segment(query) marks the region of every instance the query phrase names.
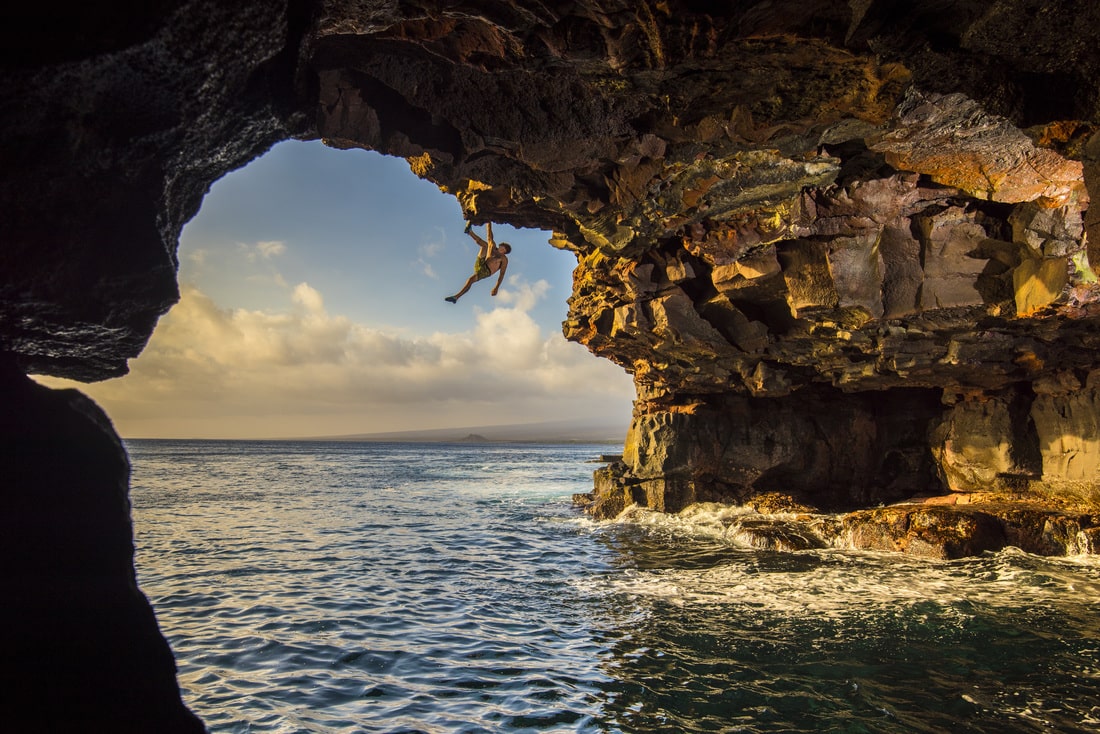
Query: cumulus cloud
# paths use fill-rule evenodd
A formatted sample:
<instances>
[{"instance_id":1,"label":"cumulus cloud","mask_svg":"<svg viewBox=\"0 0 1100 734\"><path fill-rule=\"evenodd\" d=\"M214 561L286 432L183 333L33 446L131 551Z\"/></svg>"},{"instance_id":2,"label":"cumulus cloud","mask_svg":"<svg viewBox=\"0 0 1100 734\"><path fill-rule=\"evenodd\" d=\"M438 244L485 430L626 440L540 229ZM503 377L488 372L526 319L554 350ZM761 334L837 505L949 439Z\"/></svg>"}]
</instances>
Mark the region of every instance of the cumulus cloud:
<instances>
[{"instance_id":1,"label":"cumulus cloud","mask_svg":"<svg viewBox=\"0 0 1100 734\"><path fill-rule=\"evenodd\" d=\"M531 422L609 416L626 420L633 391L629 378L619 367L590 355L583 347L566 342L560 334L544 334L527 311L548 291L547 283L512 281L499 294L500 308L475 312L476 324L470 331L410 337L360 324L326 310L322 294L305 282L292 288L286 308L278 310L223 309L194 286L182 286L180 303L162 320L144 353L131 363L131 374L124 378L81 387L105 407L124 436L299 436Z\"/></svg>"},{"instance_id":2,"label":"cumulus cloud","mask_svg":"<svg viewBox=\"0 0 1100 734\"><path fill-rule=\"evenodd\" d=\"M510 277L508 282L509 288L500 290L497 297L502 303L511 304L516 311L529 312L550 290L550 285L545 279L540 279L531 285L519 277Z\"/></svg>"}]
</instances>

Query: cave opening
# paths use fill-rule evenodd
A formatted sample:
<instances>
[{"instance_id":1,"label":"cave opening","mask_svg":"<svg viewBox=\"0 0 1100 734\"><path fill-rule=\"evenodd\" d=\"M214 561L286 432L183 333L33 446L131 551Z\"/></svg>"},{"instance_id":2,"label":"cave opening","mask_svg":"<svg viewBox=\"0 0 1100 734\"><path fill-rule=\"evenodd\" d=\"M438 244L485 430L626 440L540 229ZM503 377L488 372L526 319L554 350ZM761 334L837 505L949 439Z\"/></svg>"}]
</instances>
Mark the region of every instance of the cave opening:
<instances>
[{"instance_id":1,"label":"cave opening","mask_svg":"<svg viewBox=\"0 0 1100 734\"><path fill-rule=\"evenodd\" d=\"M178 253L181 300L163 319L126 377L88 384L39 377L48 385L80 388L106 409L122 437L256 439L352 435L543 422L573 423L581 430L627 423L634 388L624 371L563 338L561 329L572 285L573 253L549 246L550 232L495 224L495 241L511 243L513 251L498 297L489 294L496 277L479 283L454 306L444 301L470 274L478 244L464 233L463 213L455 198L413 174L404 160L361 149L339 150L317 141L286 141L212 185L197 215L183 229ZM489 385L500 384L504 399L493 399ZM476 224L472 231L484 237L486 227Z\"/></svg>"},{"instance_id":2,"label":"cave opening","mask_svg":"<svg viewBox=\"0 0 1100 734\"><path fill-rule=\"evenodd\" d=\"M495 299L484 282L454 306L442 300L467 278L476 249L454 198L412 174L405 161L362 150L336 150L316 141L288 141L214 183L197 215L184 227L178 252L181 299L165 316L126 377L86 384L39 376L50 387L75 387L93 398L114 422L132 466L130 493L137 577L176 656L183 699L210 727L235 727L255 712L239 700L264 678L276 692L255 705L293 712L340 710L346 686L362 685L377 660L400 660L405 636L434 624L433 609L410 621L400 599L384 613L363 601L393 594L438 592L443 580L474 560L463 549L447 545L461 510L492 528L494 507L551 499L556 517L572 517L571 493L589 488L595 452L622 447L634 386L622 369L563 339L561 330L575 257L546 243L550 233L496 225L495 239L513 244L512 264ZM322 693L311 697L298 681L301 647L318 654L332 636L352 635L337 684L322 676L313 682ZM370 498L397 490L411 495L400 509L377 509ZM474 608L462 589L447 592L463 615L498 614ZM403 579L411 556L397 557L398 549L419 553L416 579ZM424 459L426 479L392 471ZM492 469L523 466L507 484ZM445 494L450 506L435 514L427 506ZM399 677L386 674L374 688L374 696ZM389 635L395 619L405 619L401 636ZM392 700L407 702L416 695L394 690ZM445 547L436 559L424 548Z\"/></svg>"}]
</instances>

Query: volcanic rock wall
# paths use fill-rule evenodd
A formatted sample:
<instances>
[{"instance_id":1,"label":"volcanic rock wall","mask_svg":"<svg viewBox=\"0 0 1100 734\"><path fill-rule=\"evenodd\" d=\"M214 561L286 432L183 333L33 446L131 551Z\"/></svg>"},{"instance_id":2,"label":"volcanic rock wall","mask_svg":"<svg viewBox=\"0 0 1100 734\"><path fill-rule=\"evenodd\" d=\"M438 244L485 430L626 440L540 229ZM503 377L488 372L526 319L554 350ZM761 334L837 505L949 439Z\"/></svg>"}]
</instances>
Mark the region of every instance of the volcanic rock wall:
<instances>
[{"instance_id":1,"label":"volcanic rock wall","mask_svg":"<svg viewBox=\"0 0 1100 734\"><path fill-rule=\"evenodd\" d=\"M672 510L703 497L738 500L755 491L821 495L813 504L835 507L898 499L893 424L907 415L903 441L923 457L905 474L907 491L1069 490L1095 500L1097 472L1095 412L1097 281L1089 263L1084 213L1088 202L1082 164L1037 144L1005 119L989 115L963 95L924 95L910 87L888 122L814 151L833 158L827 182L776 192L747 209L728 206L717 175L687 193L652 192L658 206L722 212L691 222L677 239L662 238L640 258L609 257L601 250L583 252L565 333L633 371L640 393L625 466L616 467L625 489L639 479L647 483L646 504ZM698 442L698 434L725 452L719 467L706 460L654 463L650 454L665 442ZM661 500L651 483L689 471L696 492L671 491ZM755 416L785 415L786 436L765 439L772 448L765 459L757 450L770 419ZM623 504L605 481L599 495L615 500L590 509L608 516ZM712 417L736 416L729 430L714 430ZM904 396L918 387L926 394L918 406ZM1049 127L1031 133L1039 139L1052 133ZM831 438L819 451L816 437Z\"/></svg>"},{"instance_id":2,"label":"volcanic rock wall","mask_svg":"<svg viewBox=\"0 0 1100 734\"><path fill-rule=\"evenodd\" d=\"M53 702L87 700L116 731L191 731L198 725L179 704L164 646L133 578L125 500L126 467L116 435L87 401L31 387L20 370L94 380L122 374L176 298L177 235L213 181L286 137L324 138L335 147L364 147L407 158L414 171L458 197L469 218L553 230L552 244L575 252L579 261L565 334L633 373L639 395L623 461L599 472L590 511L610 517L632 503L669 511L706 499L791 508L864 508L925 493L991 494L1038 510L953 515L972 535L948 544L926 534L952 510L867 510L843 522L866 546L954 555L1012 543L1055 553L1063 535L1097 536L1091 514L1055 519L1049 512L1096 501L1100 452L1097 289L1098 189L1100 6L1090 3L999 0L702 2L597 0L570 3L298 0L279 3L166 0L56 12L54 6L4 9L0 183L0 388L14 413L4 434L5 525L12 532L2 581L21 601L5 607L7 627L50 646L21 688L4 687L4 722L76 730L74 714ZM12 682L38 647L20 642L3 673ZM68 671L47 687L51 659Z\"/></svg>"},{"instance_id":3,"label":"volcanic rock wall","mask_svg":"<svg viewBox=\"0 0 1100 734\"><path fill-rule=\"evenodd\" d=\"M1100 238L1088 206L1095 170L1097 97L1088 76L1098 63L1086 30L1095 10L1007 3L746 4L720 11L692 3L589 3L561 8L503 3L488 11L411 9L396 23L351 18L344 3L325 3L310 57L320 84L319 132L334 146L367 146L407 157L416 172L458 196L470 218L553 228L553 245L575 251L579 261L565 334L633 373L639 394L623 462L600 472L588 511L609 518L633 503L673 512L700 500L744 501L764 492L820 508L857 508L923 493L991 491L1018 496L1056 491L1076 501L1096 500L1097 466L1095 412L1097 281L1089 262L1089 232Z\"/></svg>"}]
</instances>

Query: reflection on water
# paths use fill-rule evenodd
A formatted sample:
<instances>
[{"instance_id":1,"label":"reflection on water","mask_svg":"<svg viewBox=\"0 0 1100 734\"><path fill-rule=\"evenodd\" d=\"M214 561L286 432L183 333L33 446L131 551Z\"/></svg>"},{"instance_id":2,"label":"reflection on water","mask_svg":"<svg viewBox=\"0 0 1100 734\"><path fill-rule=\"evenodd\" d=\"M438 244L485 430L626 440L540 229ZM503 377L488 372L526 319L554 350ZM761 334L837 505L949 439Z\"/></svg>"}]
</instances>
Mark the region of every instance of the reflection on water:
<instances>
[{"instance_id":1,"label":"reflection on water","mask_svg":"<svg viewBox=\"0 0 1100 734\"><path fill-rule=\"evenodd\" d=\"M1099 566L1087 559L1042 559L1015 552L945 563L836 551L777 554L733 548L698 528L653 518L645 525L594 524L579 518L568 502L572 492L587 491L598 446L450 446L188 442L131 442L139 576L177 653L185 698L215 732L460 732L541 731L646 732L1035 732L1100 730Z\"/></svg>"}]
</instances>

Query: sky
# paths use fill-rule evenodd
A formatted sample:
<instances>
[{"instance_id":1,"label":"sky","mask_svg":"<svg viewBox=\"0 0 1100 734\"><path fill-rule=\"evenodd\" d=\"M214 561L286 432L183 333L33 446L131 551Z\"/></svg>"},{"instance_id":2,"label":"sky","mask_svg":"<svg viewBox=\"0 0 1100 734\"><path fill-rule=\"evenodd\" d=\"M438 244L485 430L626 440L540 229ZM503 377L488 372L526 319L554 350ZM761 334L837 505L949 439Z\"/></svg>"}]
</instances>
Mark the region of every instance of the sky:
<instances>
[{"instance_id":1,"label":"sky","mask_svg":"<svg viewBox=\"0 0 1100 734\"><path fill-rule=\"evenodd\" d=\"M442 300L459 289L472 271L477 244L462 231L465 225L457 200L411 173L406 161L363 150L335 150L317 142L285 141L255 161L215 182L195 218L184 227L179 245L181 301L161 319L149 343L125 377L89 384L37 377L50 387L77 387L101 404L124 438L290 438L572 420L620 425L625 436L634 392L629 374L561 336L576 257L548 245L549 232L494 225L495 240L513 245L505 281L496 297L489 296L496 277L478 283L455 305Z\"/></svg>"}]
</instances>

